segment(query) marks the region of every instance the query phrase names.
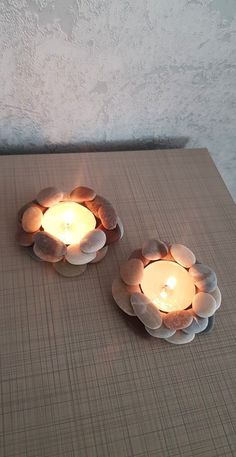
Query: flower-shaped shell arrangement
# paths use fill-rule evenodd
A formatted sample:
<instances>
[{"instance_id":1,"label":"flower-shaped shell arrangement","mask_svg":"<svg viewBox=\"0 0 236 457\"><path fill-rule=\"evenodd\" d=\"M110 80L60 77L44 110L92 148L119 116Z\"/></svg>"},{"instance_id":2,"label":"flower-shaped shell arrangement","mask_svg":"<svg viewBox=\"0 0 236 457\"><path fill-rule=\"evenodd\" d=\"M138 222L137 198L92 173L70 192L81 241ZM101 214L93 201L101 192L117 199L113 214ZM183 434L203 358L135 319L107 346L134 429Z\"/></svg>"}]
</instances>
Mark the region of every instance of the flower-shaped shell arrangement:
<instances>
[{"instance_id":1,"label":"flower-shaped shell arrangement","mask_svg":"<svg viewBox=\"0 0 236 457\"><path fill-rule=\"evenodd\" d=\"M21 208L18 213L18 227L16 235L16 239L20 246L25 247L27 253L36 260L50 262L58 273L64 276L69 277L78 276L84 272L88 263L97 263L105 257L109 246L122 238L124 232L123 225L110 202L102 196L97 195L94 190L83 186L79 186L72 190L70 194L62 192L54 187L49 187L40 191L34 200L28 203ZM61 229L60 210L64 211L68 206L69 210L68 216L74 215L80 222L80 227L74 223L73 232L67 229L67 225Z\"/></svg>"},{"instance_id":2,"label":"flower-shaped shell arrangement","mask_svg":"<svg viewBox=\"0 0 236 457\"><path fill-rule=\"evenodd\" d=\"M197 334L207 333L213 328L215 313L221 305L221 293L217 285L217 278L215 272L208 266L198 262L193 252L185 246L180 244L169 244L154 239L145 241L141 249L135 250L120 268L120 276L113 281L112 288L113 298L122 311L129 315L138 317L144 325L146 330L151 336L163 339L172 344L183 344L191 342ZM161 280L157 272L163 273L165 267L172 271L177 270L178 281L172 275L169 279L169 284L165 285L155 297L155 289ZM174 287L179 280L180 285L177 291L181 302L175 299ZM154 284L148 284L148 270L155 270L152 277Z\"/></svg>"}]
</instances>

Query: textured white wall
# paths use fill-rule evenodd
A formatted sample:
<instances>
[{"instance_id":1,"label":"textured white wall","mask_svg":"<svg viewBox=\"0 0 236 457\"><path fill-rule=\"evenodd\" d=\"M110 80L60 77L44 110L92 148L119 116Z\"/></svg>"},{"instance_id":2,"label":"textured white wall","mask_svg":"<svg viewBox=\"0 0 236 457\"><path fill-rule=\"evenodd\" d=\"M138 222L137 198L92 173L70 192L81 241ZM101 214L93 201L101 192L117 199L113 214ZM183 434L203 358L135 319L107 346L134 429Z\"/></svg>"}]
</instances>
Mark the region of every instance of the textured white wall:
<instances>
[{"instance_id":1,"label":"textured white wall","mask_svg":"<svg viewBox=\"0 0 236 457\"><path fill-rule=\"evenodd\" d=\"M107 141L148 137L161 137L186 136L190 138L188 146L207 146L229 185L234 186L229 170L235 162L236 134L236 0L4 0L0 1L0 145L35 145Z\"/></svg>"}]
</instances>

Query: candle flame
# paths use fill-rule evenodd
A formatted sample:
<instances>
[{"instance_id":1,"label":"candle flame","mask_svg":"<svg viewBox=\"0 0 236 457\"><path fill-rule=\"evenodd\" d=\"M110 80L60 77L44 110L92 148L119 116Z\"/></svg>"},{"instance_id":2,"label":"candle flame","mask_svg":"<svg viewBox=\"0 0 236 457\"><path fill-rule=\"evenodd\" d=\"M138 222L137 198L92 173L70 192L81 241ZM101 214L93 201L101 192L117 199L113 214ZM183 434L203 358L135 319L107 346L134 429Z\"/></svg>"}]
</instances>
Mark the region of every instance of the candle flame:
<instances>
[{"instance_id":1,"label":"candle flame","mask_svg":"<svg viewBox=\"0 0 236 457\"><path fill-rule=\"evenodd\" d=\"M168 278L166 282L166 285L168 288L173 290L175 287L177 282L175 277L173 276L172 276Z\"/></svg>"},{"instance_id":2,"label":"candle flame","mask_svg":"<svg viewBox=\"0 0 236 457\"><path fill-rule=\"evenodd\" d=\"M175 277L172 276L167 279L165 286L161 289L160 296L165 299L166 298L168 297L168 292L173 291L175 288L177 282Z\"/></svg>"},{"instance_id":3,"label":"candle flame","mask_svg":"<svg viewBox=\"0 0 236 457\"><path fill-rule=\"evenodd\" d=\"M189 303L191 303L196 292L194 282L192 277L186 269L177 263L163 259L162 261L154 261L145 267L143 278L140 285L142 291L159 310L164 312L168 312L186 309L189 307Z\"/></svg>"},{"instance_id":4,"label":"candle flame","mask_svg":"<svg viewBox=\"0 0 236 457\"><path fill-rule=\"evenodd\" d=\"M85 207L75 202L61 202L47 209L43 216L42 226L45 231L58 238L63 242L68 245L79 243L82 238L90 231L96 227L96 220L92 212Z\"/></svg>"},{"instance_id":5,"label":"candle flame","mask_svg":"<svg viewBox=\"0 0 236 457\"><path fill-rule=\"evenodd\" d=\"M67 211L64 216L64 219L65 223L67 226L72 224L72 223L74 219L74 215L72 211Z\"/></svg>"}]
</instances>

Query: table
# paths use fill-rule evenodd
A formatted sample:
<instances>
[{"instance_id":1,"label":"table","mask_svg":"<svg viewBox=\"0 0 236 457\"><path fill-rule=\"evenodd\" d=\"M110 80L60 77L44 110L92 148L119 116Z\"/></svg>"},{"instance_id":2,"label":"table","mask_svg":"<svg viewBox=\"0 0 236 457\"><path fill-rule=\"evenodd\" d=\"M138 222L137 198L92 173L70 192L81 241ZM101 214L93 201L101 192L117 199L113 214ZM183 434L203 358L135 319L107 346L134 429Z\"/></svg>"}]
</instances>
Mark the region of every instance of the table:
<instances>
[{"instance_id":1,"label":"table","mask_svg":"<svg viewBox=\"0 0 236 457\"><path fill-rule=\"evenodd\" d=\"M206 149L192 150L176 150L73 154L0 156L1 221L0 294L1 407L0 422L0 455L6 457L178 457L222 457L236 456L236 211L234 203ZM223 296L223 305L218 312L214 332L208 335L196 337L191 344L179 347L148 336L135 319L122 314L114 303L111 294L111 284L118 271L120 263L149 236L185 244L195 252L198 259L209 265L216 271ZM125 226L125 236L118 244L113 246L102 263L89 266L85 274L78 278L64 278L56 274L51 266L34 261L14 242L16 212L22 204L34 198L41 188L54 184L67 191L80 184L90 185L113 203Z\"/></svg>"}]
</instances>

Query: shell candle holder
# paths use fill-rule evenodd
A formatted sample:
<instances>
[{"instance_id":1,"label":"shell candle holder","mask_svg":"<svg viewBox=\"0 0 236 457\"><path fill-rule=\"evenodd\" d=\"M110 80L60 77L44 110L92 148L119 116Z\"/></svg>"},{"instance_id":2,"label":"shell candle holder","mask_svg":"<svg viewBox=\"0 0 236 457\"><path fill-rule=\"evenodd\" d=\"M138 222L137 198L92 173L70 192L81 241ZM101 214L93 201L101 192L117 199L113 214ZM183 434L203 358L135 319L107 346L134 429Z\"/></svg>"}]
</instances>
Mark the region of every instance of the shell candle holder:
<instances>
[{"instance_id":1,"label":"shell candle holder","mask_svg":"<svg viewBox=\"0 0 236 457\"><path fill-rule=\"evenodd\" d=\"M114 280L112 286L113 297L119 307L130 316L137 316L144 325L146 330L151 336L163 339L173 344L183 344L191 342L197 334L207 333L213 328L215 313L221 304L221 293L217 285L217 278L215 272L208 266L198 262L193 252L185 246L180 244L173 244L169 246L165 243L151 238L144 243L142 249L135 250L120 268L120 277Z\"/></svg>"},{"instance_id":2,"label":"shell candle holder","mask_svg":"<svg viewBox=\"0 0 236 457\"><path fill-rule=\"evenodd\" d=\"M108 250L108 246L122 238L124 232L123 225L111 204L108 200L96 194L95 190L82 186L78 186L70 194L66 194L54 187L45 188L39 192L35 200L28 203L21 208L18 213L18 228L16 236L17 243L26 248L27 253L36 260L50 262L58 273L67 277L78 276L85 271L88 263L97 263L104 258Z\"/></svg>"}]
</instances>

